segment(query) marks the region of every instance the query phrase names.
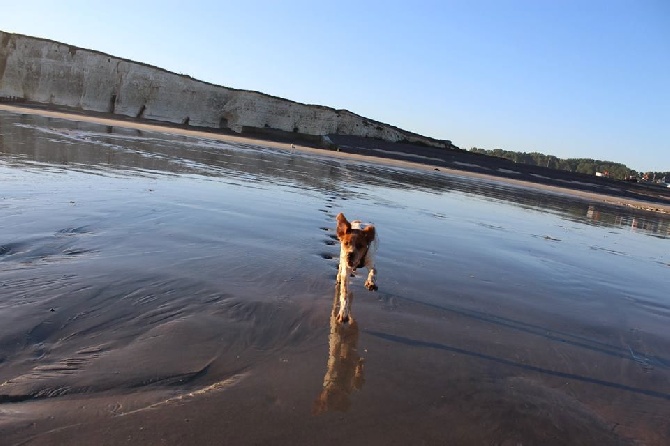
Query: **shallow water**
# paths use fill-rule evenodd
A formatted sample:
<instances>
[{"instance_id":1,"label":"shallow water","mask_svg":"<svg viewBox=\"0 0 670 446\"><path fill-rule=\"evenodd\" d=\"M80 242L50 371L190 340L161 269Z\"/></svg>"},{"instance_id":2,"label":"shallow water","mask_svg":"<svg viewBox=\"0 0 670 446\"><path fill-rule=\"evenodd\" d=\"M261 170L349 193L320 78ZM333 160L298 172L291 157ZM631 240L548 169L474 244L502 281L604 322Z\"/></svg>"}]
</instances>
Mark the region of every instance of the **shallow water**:
<instances>
[{"instance_id":1,"label":"shallow water","mask_svg":"<svg viewBox=\"0 0 670 446\"><path fill-rule=\"evenodd\" d=\"M477 179L307 155L264 147L0 112L0 432L8 441L41 444L90 441L153 443L209 442L334 444L344 441L398 444L614 444L634 441L664 445L670 437L670 285L670 218ZM378 293L366 292L361 277L354 279L354 325L341 327L330 319L339 246L333 237L336 213L376 223L380 237Z\"/></svg>"}]
</instances>

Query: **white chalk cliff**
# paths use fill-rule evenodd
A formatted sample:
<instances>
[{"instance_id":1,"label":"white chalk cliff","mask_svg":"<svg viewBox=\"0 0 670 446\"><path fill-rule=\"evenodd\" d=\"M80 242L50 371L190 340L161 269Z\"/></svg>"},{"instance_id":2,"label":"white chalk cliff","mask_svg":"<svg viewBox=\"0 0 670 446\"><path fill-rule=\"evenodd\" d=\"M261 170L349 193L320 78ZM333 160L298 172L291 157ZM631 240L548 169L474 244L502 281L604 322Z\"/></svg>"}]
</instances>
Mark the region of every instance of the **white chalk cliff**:
<instances>
[{"instance_id":1,"label":"white chalk cliff","mask_svg":"<svg viewBox=\"0 0 670 446\"><path fill-rule=\"evenodd\" d=\"M336 110L329 107L303 104L254 91L238 90L215 85L152 66L53 41L0 31L0 98L17 98L24 101L98 112L107 112L132 117L236 132L273 131L313 136L336 134L376 138L393 142L402 141L443 148L452 148L451 142L426 137L362 117L346 110Z\"/></svg>"}]
</instances>

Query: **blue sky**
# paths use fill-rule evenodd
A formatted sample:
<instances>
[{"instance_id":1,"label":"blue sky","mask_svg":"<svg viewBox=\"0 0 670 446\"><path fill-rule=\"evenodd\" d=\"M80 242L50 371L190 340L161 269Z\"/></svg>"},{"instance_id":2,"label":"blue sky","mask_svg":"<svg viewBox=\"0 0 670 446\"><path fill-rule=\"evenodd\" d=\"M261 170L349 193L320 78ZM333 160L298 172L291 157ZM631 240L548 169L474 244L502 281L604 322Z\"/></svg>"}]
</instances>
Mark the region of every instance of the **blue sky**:
<instances>
[{"instance_id":1,"label":"blue sky","mask_svg":"<svg viewBox=\"0 0 670 446\"><path fill-rule=\"evenodd\" d=\"M564 157L584 157L621 162L636 170L670 171L670 0L617 0L403 1L189 1L41 1L1 2L0 30L42 37L147 63L227 87L255 90L297 101L344 109L415 132L452 141L459 147L533 151Z\"/></svg>"}]
</instances>

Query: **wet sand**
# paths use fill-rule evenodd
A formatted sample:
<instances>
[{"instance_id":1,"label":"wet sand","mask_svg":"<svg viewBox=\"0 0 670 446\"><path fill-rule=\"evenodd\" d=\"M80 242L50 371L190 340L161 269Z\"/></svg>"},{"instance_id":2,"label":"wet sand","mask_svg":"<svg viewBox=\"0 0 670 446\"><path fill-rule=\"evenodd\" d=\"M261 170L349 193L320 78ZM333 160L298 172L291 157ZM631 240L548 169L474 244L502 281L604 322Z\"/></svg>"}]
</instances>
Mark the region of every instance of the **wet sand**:
<instances>
[{"instance_id":1,"label":"wet sand","mask_svg":"<svg viewBox=\"0 0 670 446\"><path fill-rule=\"evenodd\" d=\"M418 146L411 146L353 137L336 137L341 148L336 151L322 149L294 143L268 139L263 139L216 132L129 118L123 119L113 114L84 112L77 114L67 111L50 110L40 106L27 106L0 104L0 109L14 113L38 114L42 116L92 123L113 127L122 127L145 131L150 131L211 139L239 144L254 144L281 150L287 150L354 161L369 162L389 166L441 172L447 175L459 175L487 180L493 180L522 187L538 189L549 192L568 195L591 201L634 208L653 212L670 213L670 192L659 188L641 188L634 184L599 178L591 178L583 175L513 164L493 157L485 157L465 152L442 151ZM521 180L522 172L531 172ZM443 158L439 158L439 152L444 152ZM630 194L630 188L637 190ZM414 157L406 153L413 152Z\"/></svg>"},{"instance_id":2,"label":"wet sand","mask_svg":"<svg viewBox=\"0 0 670 446\"><path fill-rule=\"evenodd\" d=\"M506 444L666 444L670 435L670 303L668 297L670 217L606 204L603 200L556 193L487 177L448 173L336 153L304 151L258 141L220 140L209 135L182 134L9 113L0 111L0 439L5 444ZM354 279L353 325L339 326L331 318L338 248L333 236L336 213L375 222L380 233L379 292L367 292L361 276Z\"/></svg>"}]
</instances>

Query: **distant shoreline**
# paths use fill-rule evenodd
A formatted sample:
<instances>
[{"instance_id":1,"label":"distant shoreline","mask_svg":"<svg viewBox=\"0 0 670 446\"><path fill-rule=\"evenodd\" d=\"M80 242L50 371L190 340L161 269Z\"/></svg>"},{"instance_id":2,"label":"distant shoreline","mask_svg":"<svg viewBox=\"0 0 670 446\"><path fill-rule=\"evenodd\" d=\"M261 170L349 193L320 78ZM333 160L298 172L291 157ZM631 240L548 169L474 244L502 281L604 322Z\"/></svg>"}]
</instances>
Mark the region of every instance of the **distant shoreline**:
<instances>
[{"instance_id":1,"label":"distant shoreline","mask_svg":"<svg viewBox=\"0 0 670 446\"><path fill-rule=\"evenodd\" d=\"M0 103L0 110L20 114L31 114L75 121L81 121L111 126L205 138L236 143L252 144L289 151L293 150L308 154L372 163L403 168L409 168L451 175L458 175L490 181L497 181L520 187L531 188L547 192L572 196L584 200L608 205L670 215L670 191L659 188L653 190L640 185L541 168L534 166L515 164L506 160L475 154L462 150L446 150L357 138L335 137L338 151L308 146L305 141L288 142L277 139L209 131L166 123L142 120L106 113L67 110L41 105Z\"/></svg>"}]
</instances>

